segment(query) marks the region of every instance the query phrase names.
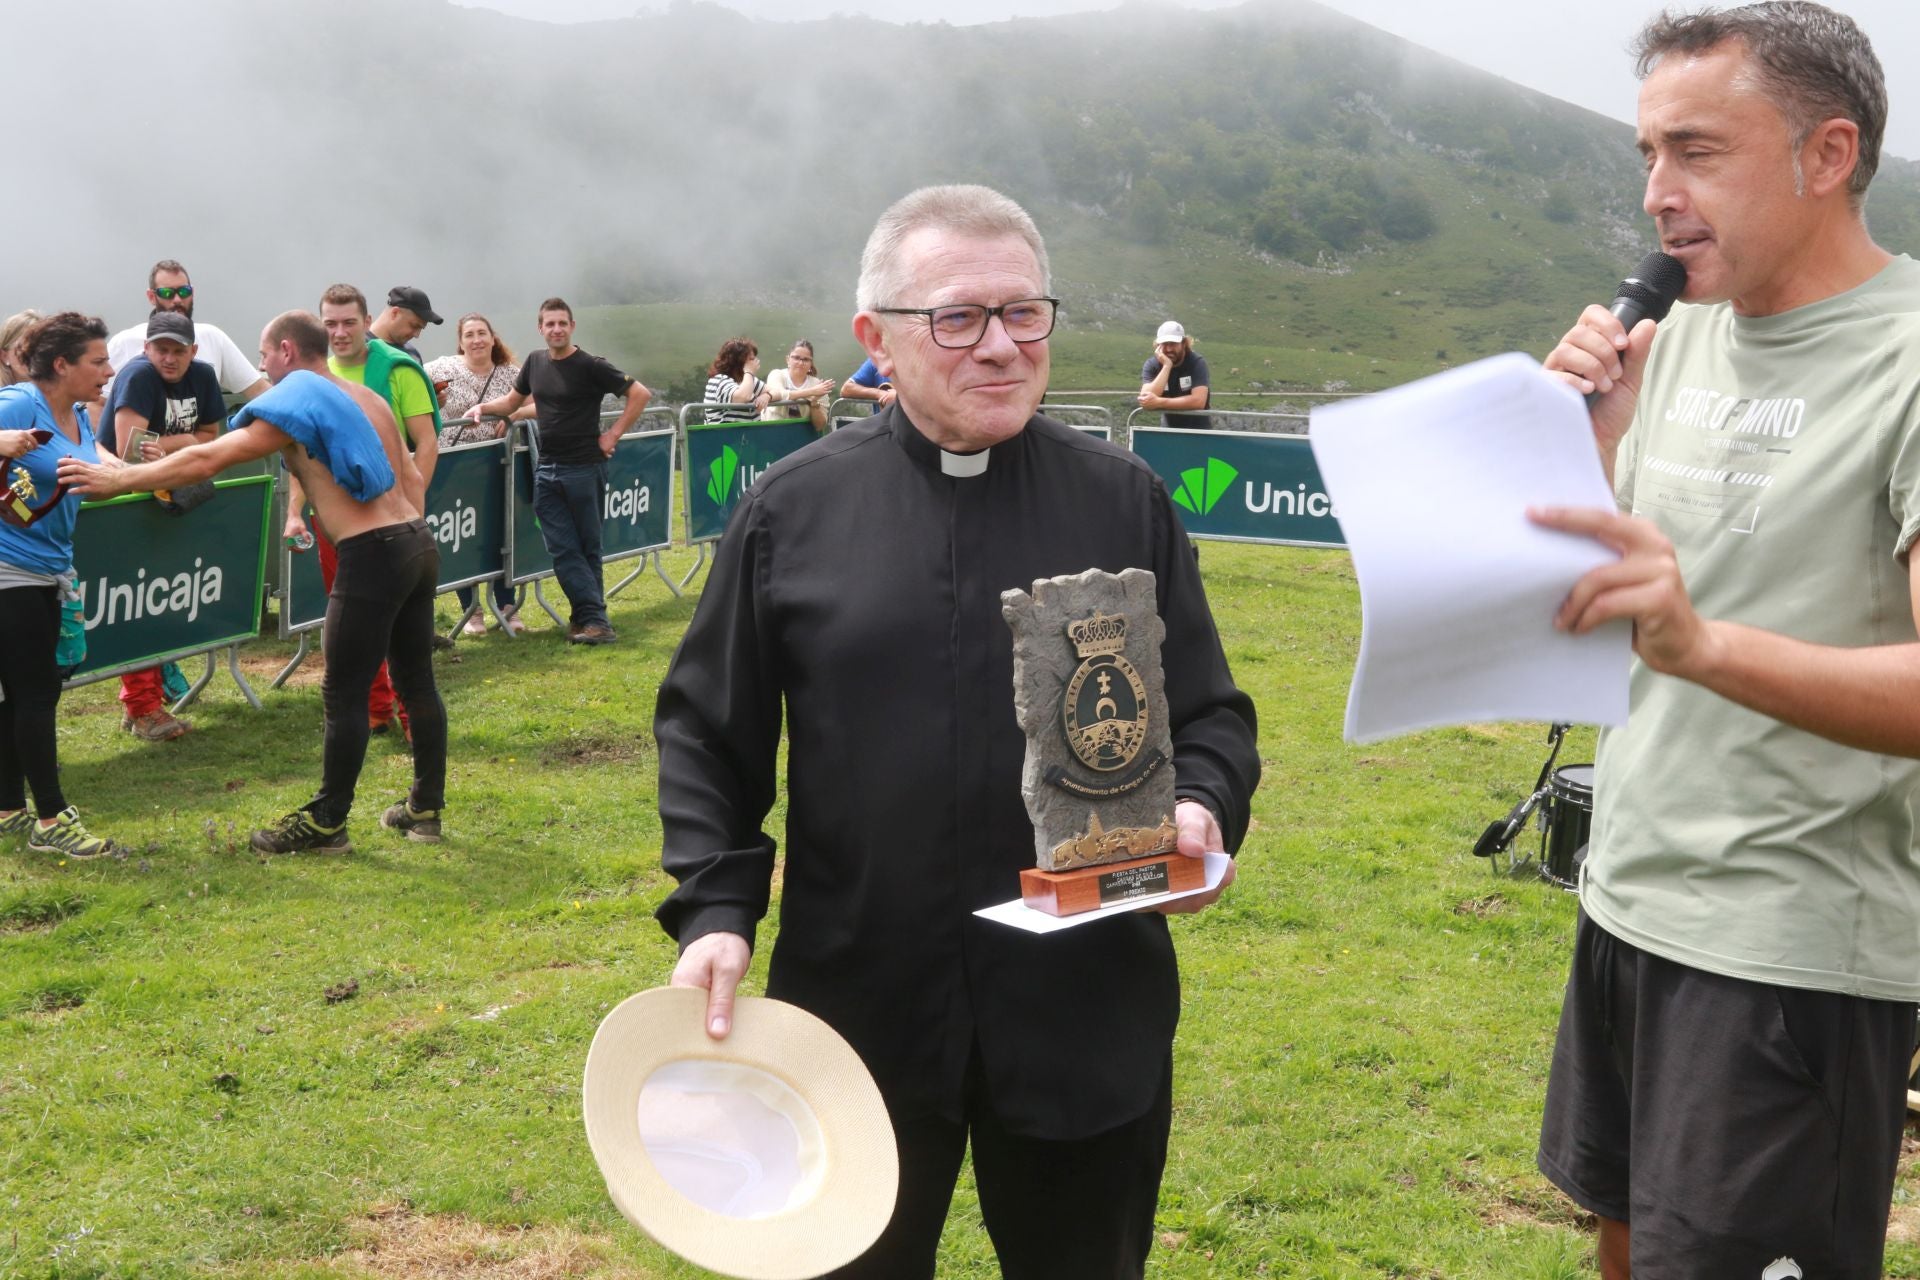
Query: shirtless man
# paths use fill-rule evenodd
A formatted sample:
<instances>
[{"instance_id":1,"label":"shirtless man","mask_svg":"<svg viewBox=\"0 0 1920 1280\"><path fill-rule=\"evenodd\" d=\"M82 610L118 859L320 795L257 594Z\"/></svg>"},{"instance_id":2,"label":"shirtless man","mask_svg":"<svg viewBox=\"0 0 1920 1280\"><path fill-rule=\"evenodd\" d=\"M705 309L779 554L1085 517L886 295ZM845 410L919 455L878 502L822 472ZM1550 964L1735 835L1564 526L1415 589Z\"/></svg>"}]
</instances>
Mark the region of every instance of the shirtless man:
<instances>
[{"instance_id":1,"label":"shirtless man","mask_svg":"<svg viewBox=\"0 0 1920 1280\"><path fill-rule=\"evenodd\" d=\"M271 321L260 338L261 365L274 388L250 403L235 420L236 430L152 462L120 467L68 460L59 480L92 499L172 487L210 478L225 468L279 451L341 553L323 630L325 735L322 785L310 803L251 836L252 847L266 853L350 852L346 823L368 743L366 696L376 667L388 657L395 684L413 712L414 778L411 794L385 810L380 823L419 841L440 840L447 737L445 713L430 667L438 551L421 514L421 477L401 447L391 412L378 394L335 377L327 368L327 332L312 313L292 310Z\"/></svg>"}]
</instances>

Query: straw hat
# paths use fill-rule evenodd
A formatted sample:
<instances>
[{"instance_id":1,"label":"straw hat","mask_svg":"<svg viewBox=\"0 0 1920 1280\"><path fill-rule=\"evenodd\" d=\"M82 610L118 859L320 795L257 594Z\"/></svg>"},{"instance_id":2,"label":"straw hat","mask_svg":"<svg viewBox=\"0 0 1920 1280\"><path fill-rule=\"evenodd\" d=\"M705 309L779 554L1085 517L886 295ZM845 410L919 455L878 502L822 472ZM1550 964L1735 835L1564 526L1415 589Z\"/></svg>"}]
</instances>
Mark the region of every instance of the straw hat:
<instances>
[{"instance_id":1,"label":"straw hat","mask_svg":"<svg viewBox=\"0 0 1920 1280\"><path fill-rule=\"evenodd\" d=\"M891 1217L898 1183L897 1150L887 1111L873 1079L849 1044L819 1018L795 1006L765 998L739 997L728 1038L714 1042L704 1031L707 992L692 988L660 988L629 997L609 1013L595 1035L584 1072L584 1113L589 1142L615 1204L628 1219L660 1244L703 1268L745 1280L807 1280L856 1259L877 1239Z\"/></svg>"}]
</instances>

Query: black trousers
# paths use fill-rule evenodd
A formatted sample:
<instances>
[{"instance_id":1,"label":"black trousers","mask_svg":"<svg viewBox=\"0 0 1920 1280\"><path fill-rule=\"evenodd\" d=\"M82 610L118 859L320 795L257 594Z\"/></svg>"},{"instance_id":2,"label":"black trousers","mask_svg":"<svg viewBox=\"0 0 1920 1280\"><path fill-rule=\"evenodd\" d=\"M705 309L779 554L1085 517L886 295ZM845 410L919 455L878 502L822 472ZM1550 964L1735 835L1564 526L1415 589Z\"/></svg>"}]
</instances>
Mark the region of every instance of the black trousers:
<instances>
[{"instance_id":1,"label":"black trousers","mask_svg":"<svg viewBox=\"0 0 1920 1280\"><path fill-rule=\"evenodd\" d=\"M879 1240L855 1262L830 1274L836 1280L933 1280L938 1244L969 1137L972 1143L974 1173L984 1220L1005 1280L1139 1280L1151 1245L1159 1188L1165 1163L1171 1119L1171 1057L1165 1062L1160 1089L1146 1114L1085 1140L1053 1142L1007 1132L987 1095L977 1054L969 1072L967 1114L963 1121L927 1116L893 1117L901 1165L899 1193L893 1217Z\"/></svg>"},{"instance_id":2,"label":"black trousers","mask_svg":"<svg viewBox=\"0 0 1920 1280\"><path fill-rule=\"evenodd\" d=\"M30 785L38 817L49 820L67 806L58 779L54 716L62 687L55 659L60 623L58 588L27 586L0 590L0 702L0 811L25 808L26 788Z\"/></svg>"},{"instance_id":3,"label":"black trousers","mask_svg":"<svg viewBox=\"0 0 1920 1280\"><path fill-rule=\"evenodd\" d=\"M432 655L434 632L433 604L437 582L438 552L424 519L377 528L337 543L338 567L329 598L323 633L325 730L322 787L307 807L316 822L331 827L347 820L368 744L367 696L377 669L386 660L393 684L410 714L415 778L409 801L417 811L443 808L447 741L445 709L434 682Z\"/></svg>"}]
</instances>

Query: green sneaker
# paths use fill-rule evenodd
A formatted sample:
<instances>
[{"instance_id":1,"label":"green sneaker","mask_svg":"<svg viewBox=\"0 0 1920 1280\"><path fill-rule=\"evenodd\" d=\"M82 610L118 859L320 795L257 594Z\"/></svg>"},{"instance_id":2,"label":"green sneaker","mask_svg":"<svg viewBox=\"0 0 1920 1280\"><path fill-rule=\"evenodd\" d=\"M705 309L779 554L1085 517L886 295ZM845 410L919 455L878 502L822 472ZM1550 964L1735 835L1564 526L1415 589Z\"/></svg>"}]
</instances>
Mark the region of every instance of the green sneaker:
<instances>
[{"instance_id":1,"label":"green sneaker","mask_svg":"<svg viewBox=\"0 0 1920 1280\"><path fill-rule=\"evenodd\" d=\"M415 811L408 800L403 799L386 809L380 820L383 827L404 833L408 839L428 843L436 843L441 841L441 811Z\"/></svg>"},{"instance_id":2,"label":"green sneaker","mask_svg":"<svg viewBox=\"0 0 1920 1280\"><path fill-rule=\"evenodd\" d=\"M0 839L28 835L35 822L34 813L28 809L23 809L5 817L0 817Z\"/></svg>"},{"instance_id":3,"label":"green sneaker","mask_svg":"<svg viewBox=\"0 0 1920 1280\"><path fill-rule=\"evenodd\" d=\"M34 851L49 853L76 860L90 859L118 852L112 841L90 835L81 822L76 808L69 806L57 814L51 827L41 827L37 821L32 822L28 831L27 848Z\"/></svg>"},{"instance_id":4,"label":"green sneaker","mask_svg":"<svg viewBox=\"0 0 1920 1280\"><path fill-rule=\"evenodd\" d=\"M289 813L273 826L253 831L249 843L254 850L271 854L285 854L305 851L344 854L352 851L344 821L331 829L317 824L307 810L301 809Z\"/></svg>"}]
</instances>

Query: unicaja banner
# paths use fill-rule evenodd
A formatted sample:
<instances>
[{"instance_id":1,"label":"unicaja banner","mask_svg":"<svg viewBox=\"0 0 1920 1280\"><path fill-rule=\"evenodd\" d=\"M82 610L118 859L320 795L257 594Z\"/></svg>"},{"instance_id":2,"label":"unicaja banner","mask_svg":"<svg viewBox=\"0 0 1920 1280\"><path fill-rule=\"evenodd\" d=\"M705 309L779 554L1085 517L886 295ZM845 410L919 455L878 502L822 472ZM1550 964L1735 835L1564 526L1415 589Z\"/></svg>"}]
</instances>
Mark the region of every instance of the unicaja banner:
<instances>
[{"instance_id":1,"label":"unicaja banner","mask_svg":"<svg viewBox=\"0 0 1920 1280\"><path fill-rule=\"evenodd\" d=\"M1306 437L1244 432L1135 427L1130 447L1163 479L1188 533L1195 538L1319 547L1344 548L1346 544Z\"/></svg>"},{"instance_id":2,"label":"unicaja banner","mask_svg":"<svg viewBox=\"0 0 1920 1280\"><path fill-rule=\"evenodd\" d=\"M602 560L607 563L671 545L671 490L674 467L674 430L669 429L623 435L606 463L606 488L602 512ZM516 447L509 503L512 511L511 580L515 584L550 575L553 571L533 506L533 462L523 442Z\"/></svg>"},{"instance_id":3,"label":"unicaja banner","mask_svg":"<svg viewBox=\"0 0 1920 1280\"><path fill-rule=\"evenodd\" d=\"M440 452L425 497L425 518L439 550L439 591L443 591L498 576L505 568L506 475L504 466L506 441L498 440L454 447Z\"/></svg>"},{"instance_id":4,"label":"unicaja banner","mask_svg":"<svg viewBox=\"0 0 1920 1280\"><path fill-rule=\"evenodd\" d=\"M273 488L271 476L216 481L214 497L184 516L165 513L149 494L131 495L83 506L75 531L74 558L86 630L87 656L76 675L139 667L249 639L258 635Z\"/></svg>"},{"instance_id":5,"label":"unicaja banner","mask_svg":"<svg viewBox=\"0 0 1920 1280\"><path fill-rule=\"evenodd\" d=\"M789 420L688 424L685 481L689 543L716 539L722 535L735 504L756 479L776 462L818 438L807 419Z\"/></svg>"}]
</instances>

